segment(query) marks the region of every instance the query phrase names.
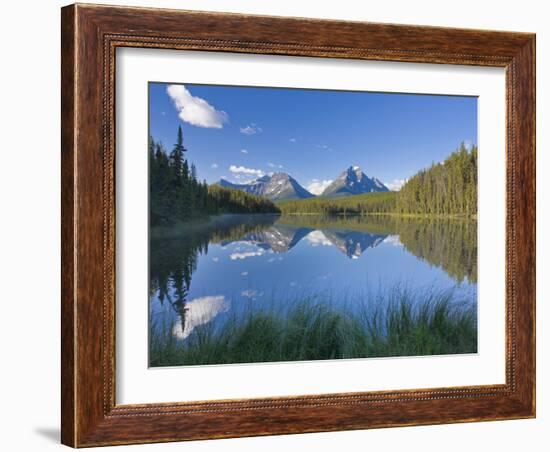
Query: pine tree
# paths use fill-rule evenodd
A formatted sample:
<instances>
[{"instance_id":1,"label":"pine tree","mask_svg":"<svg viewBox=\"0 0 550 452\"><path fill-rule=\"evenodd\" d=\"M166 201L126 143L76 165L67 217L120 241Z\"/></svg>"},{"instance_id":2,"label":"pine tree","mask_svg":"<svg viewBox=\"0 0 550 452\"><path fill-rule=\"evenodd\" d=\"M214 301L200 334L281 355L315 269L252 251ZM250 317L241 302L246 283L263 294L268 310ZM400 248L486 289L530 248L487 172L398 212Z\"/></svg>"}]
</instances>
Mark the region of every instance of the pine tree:
<instances>
[{"instance_id":1,"label":"pine tree","mask_svg":"<svg viewBox=\"0 0 550 452\"><path fill-rule=\"evenodd\" d=\"M186 150L183 145L183 137L181 125L178 128L177 141L170 155L170 161L174 176L174 181L180 182L182 177L184 173L183 168L185 160L184 154Z\"/></svg>"}]
</instances>

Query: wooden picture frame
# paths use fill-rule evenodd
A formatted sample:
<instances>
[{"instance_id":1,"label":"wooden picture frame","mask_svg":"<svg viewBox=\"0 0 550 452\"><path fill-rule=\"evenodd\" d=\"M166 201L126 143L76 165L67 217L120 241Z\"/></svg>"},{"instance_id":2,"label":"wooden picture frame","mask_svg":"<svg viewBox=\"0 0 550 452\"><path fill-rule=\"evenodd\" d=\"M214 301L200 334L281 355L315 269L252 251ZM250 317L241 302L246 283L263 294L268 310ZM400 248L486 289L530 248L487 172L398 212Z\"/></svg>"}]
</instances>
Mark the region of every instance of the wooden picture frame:
<instances>
[{"instance_id":1,"label":"wooden picture frame","mask_svg":"<svg viewBox=\"0 0 550 452\"><path fill-rule=\"evenodd\" d=\"M77 447L359 429L397 426L527 418L535 417L535 34L273 17L75 4L62 8L62 382L62 443ZM115 51L119 46L337 58L502 67L506 69L506 383L501 385L333 394L309 396L118 406L115 402L115 203Z\"/></svg>"}]
</instances>

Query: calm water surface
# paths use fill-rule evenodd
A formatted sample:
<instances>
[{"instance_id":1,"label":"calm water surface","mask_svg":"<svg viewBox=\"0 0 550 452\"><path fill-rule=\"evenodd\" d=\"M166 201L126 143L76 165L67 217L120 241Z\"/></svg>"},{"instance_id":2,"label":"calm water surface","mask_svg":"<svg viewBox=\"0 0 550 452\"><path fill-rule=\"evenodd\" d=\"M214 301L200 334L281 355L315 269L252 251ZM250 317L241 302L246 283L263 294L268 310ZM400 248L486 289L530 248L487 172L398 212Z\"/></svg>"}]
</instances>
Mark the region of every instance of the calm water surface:
<instances>
[{"instance_id":1,"label":"calm water surface","mask_svg":"<svg viewBox=\"0 0 550 452\"><path fill-rule=\"evenodd\" d=\"M168 231L153 231L150 246L150 285L149 308L150 327L157 333L169 333L177 340L183 341L190 337L198 326L208 324L215 328L233 315L249 310L268 309L283 309L286 305L305 298L313 298L336 304L345 303L349 307L368 299L374 300L373 294L393 290L398 287L413 291L452 291L455 302L477 303L477 223L473 220L423 220L382 217L327 218L312 216L281 217L269 215L230 215Z\"/></svg>"}]
</instances>

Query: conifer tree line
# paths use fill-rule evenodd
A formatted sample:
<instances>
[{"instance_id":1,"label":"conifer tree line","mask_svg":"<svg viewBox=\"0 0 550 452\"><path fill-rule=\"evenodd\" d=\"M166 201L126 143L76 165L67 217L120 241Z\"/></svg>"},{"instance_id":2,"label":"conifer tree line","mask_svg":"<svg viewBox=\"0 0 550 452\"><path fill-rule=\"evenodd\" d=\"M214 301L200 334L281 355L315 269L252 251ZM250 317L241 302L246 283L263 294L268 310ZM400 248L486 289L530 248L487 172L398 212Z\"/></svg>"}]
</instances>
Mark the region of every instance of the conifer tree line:
<instances>
[{"instance_id":1,"label":"conifer tree line","mask_svg":"<svg viewBox=\"0 0 550 452\"><path fill-rule=\"evenodd\" d=\"M325 216L350 215L366 215L374 213L395 213L397 193L393 192L374 193L363 194L334 198L317 197L300 200L281 201L277 204L283 214L316 214Z\"/></svg>"},{"instance_id":2,"label":"conifer tree line","mask_svg":"<svg viewBox=\"0 0 550 452\"><path fill-rule=\"evenodd\" d=\"M270 201L264 198L251 195L241 191L224 188L214 185L210 186L204 181L199 181L194 163L189 164L186 154L187 150L183 144L183 135L181 125L178 130L176 143L168 153L162 144L149 137L149 198L150 226L165 226L211 215L226 213L278 213L279 209Z\"/></svg>"},{"instance_id":3,"label":"conifer tree line","mask_svg":"<svg viewBox=\"0 0 550 452\"><path fill-rule=\"evenodd\" d=\"M470 152L463 144L443 162L434 164L430 167L420 171L406 182L399 192L392 192L372 193L335 198L316 197L303 200L282 201L277 204L283 214L317 214L329 216L345 215L391 214L450 215L471 216L477 214L477 147L473 146Z\"/></svg>"},{"instance_id":4,"label":"conifer tree line","mask_svg":"<svg viewBox=\"0 0 550 452\"><path fill-rule=\"evenodd\" d=\"M396 210L400 213L425 214L432 215L473 215L477 213L477 158L478 150L475 145L469 152L463 142L460 147L447 158L444 162L432 164L432 166L419 172L407 181L401 189L397 198Z\"/></svg>"}]
</instances>

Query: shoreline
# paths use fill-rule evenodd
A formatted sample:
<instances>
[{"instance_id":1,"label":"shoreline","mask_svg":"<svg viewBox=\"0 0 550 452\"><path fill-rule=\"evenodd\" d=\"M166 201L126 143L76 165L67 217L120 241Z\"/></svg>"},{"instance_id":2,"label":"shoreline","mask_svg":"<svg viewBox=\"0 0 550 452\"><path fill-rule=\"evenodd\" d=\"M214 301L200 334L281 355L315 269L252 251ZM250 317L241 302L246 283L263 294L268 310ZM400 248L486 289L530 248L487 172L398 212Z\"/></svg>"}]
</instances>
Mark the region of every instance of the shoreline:
<instances>
[{"instance_id":1,"label":"shoreline","mask_svg":"<svg viewBox=\"0 0 550 452\"><path fill-rule=\"evenodd\" d=\"M384 216L408 218L443 219L468 219L477 220L477 214L472 215L458 214L422 214L406 213L384 212L371 212L363 214L348 214L340 213L333 215L326 215L322 213L313 213L310 212L306 213L282 213L277 215L282 217L289 216L314 216L328 218L344 218L348 217L353 218L375 216Z\"/></svg>"},{"instance_id":2,"label":"shoreline","mask_svg":"<svg viewBox=\"0 0 550 452\"><path fill-rule=\"evenodd\" d=\"M293 212L291 213L226 213L195 218L184 222L180 221L170 226L149 226L150 231L154 229L159 230L163 229L167 230L176 228L218 223L220 219L227 219L249 217L249 218L284 217L298 217L302 216L307 217L340 218L353 218L377 216L383 216L403 218L448 219L477 219L477 214L470 215L462 214L428 214L408 213L386 212L350 213L340 213L329 215L319 212Z\"/></svg>"}]
</instances>

